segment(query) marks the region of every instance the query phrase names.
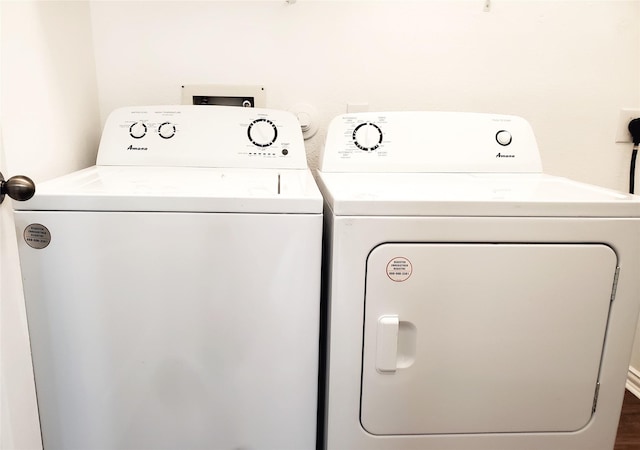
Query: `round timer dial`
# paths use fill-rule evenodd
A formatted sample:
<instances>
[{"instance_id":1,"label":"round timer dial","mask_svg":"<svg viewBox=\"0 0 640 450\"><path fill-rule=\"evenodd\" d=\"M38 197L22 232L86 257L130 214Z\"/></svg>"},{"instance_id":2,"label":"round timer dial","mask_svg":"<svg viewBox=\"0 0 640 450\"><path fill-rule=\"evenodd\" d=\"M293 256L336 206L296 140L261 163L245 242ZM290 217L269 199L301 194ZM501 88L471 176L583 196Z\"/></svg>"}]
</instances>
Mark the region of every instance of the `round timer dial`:
<instances>
[{"instance_id":1,"label":"round timer dial","mask_svg":"<svg viewBox=\"0 0 640 450\"><path fill-rule=\"evenodd\" d=\"M383 137L381 129L375 124L370 122L366 122L358 125L353 131L352 138L356 146L363 151L372 151L377 149L381 145Z\"/></svg>"},{"instance_id":2,"label":"round timer dial","mask_svg":"<svg viewBox=\"0 0 640 450\"><path fill-rule=\"evenodd\" d=\"M253 144L259 147L267 147L273 144L277 137L277 129L274 123L267 119L261 118L253 121L249 126L247 131L249 139Z\"/></svg>"}]
</instances>

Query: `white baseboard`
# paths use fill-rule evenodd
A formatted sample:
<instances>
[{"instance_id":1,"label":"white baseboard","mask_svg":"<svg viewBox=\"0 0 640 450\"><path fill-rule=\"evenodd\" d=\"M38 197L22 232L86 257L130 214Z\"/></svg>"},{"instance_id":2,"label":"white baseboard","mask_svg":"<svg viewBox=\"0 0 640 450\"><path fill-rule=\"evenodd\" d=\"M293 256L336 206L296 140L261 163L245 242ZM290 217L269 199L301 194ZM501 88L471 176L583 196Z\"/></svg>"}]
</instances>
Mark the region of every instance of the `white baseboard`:
<instances>
[{"instance_id":1,"label":"white baseboard","mask_svg":"<svg viewBox=\"0 0 640 450\"><path fill-rule=\"evenodd\" d=\"M629 367L629 370L626 384L626 388L637 397L640 398L640 370L633 367Z\"/></svg>"}]
</instances>

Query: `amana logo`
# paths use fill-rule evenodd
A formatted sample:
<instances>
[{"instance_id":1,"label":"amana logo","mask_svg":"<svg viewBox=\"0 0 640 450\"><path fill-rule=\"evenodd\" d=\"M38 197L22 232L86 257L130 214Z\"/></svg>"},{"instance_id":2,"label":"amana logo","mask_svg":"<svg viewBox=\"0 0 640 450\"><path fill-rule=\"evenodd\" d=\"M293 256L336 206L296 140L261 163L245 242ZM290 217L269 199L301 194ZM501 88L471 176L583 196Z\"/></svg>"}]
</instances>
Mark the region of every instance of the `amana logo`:
<instances>
[{"instance_id":1,"label":"amana logo","mask_svg":"<svg viewBox=\"0 0 640 450\"><path fill-rule=\"evenodd\" d=\"M142 151L146 151L149 149L146 147L135 147L132 145L130 145L127 149L127 150Z\"/></svg>"},{"instance_id":2,"label":"amana logo","mask_svg":"<svg viewBox=\"0 0 640 450\"><path fill-rule=\"evenodd\" d=\"M496 156L496 158L515 158L515 155L511 154L506 154L498 153Z\"/></svg>"}]
</instances>

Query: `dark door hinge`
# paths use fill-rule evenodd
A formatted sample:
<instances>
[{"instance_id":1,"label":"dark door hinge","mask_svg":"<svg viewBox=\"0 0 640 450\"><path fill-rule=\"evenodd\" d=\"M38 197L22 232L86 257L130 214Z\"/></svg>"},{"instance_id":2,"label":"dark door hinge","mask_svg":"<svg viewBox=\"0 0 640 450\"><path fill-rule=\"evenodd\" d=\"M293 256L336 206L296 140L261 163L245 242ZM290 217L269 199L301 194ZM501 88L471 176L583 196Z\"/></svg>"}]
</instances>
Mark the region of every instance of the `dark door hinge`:
<instances>
[{"instance_id":1,"label":"dark door hinge","mask_svg":"<svg viewBox=\"0 0 640 450\"><path fill-rule=\"evenodd\" d=\"M610 302L613 302L615 298L617 290L619 275L620 271L620 267L618 266L615 271L612 289Z\"/></svg>"}]
</instances>

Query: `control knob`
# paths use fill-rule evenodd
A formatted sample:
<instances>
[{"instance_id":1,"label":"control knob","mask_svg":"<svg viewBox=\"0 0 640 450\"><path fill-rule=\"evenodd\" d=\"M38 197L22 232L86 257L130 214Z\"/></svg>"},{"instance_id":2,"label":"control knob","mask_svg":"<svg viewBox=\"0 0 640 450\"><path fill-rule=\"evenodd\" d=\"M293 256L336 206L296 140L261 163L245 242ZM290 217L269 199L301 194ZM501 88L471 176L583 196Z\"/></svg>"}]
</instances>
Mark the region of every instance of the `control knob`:
<instances>
[{"instance_id":1,"label":"control knob","mask_svg":"<svg viewBox=\"0 0 640 450\"><path fill-rule=\"evenodd\" d=\"M512 136L510 132L506 130L501 130L496 133L496 140L500 145L504 146L508 146L512 141Z\"/></svg>"},{"instance_id":2,"label":"control knob","mask_svg":"<svg viewBox=\"0 0 640 450\"><path fill-rule=\"evenodd\" d=\"M372 151L377 149L381 145L383 137L381 129L375 124L370 122L366 122L358 125L353 131L352 138L356 146L363 151Z\"/></svg>"},{"instance_id":3,"label":"control knob","mask_svg":"<svg viewBox=\"0 0 640 450\"><path fill-rule=\"evenodd\" d=\"M277 129L274 123L267 119L261 118L253 121L249 126L247 131L249 139L253 144L259 147L267 147L273 144L277 137Z\"/></svg>"},{"instance_id":4,"label":"control knob","mask_svg":"<svg viewBox=\"0 0 640 450\"><path fill-rule=\"evenodd\" d=\"M147 126L142 122L135 122L130 126L129 130L130 136L136 139L138 139L144 137L147 131Z\"/></svg>"},{"instance_id":5,"label":"control knob","mask_svg":"<svg viewBox=\"0 0 640 450\"><path fill-rule=\"evenodd\" d=\"M176 129L175 125L169 122L166 122L159 125L158 129L158 133L160 137L164 139L168 139L174 136L176 132Z\"/></svg>"}]
</instances>

